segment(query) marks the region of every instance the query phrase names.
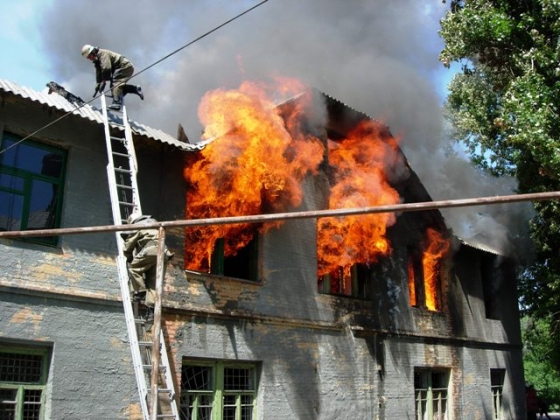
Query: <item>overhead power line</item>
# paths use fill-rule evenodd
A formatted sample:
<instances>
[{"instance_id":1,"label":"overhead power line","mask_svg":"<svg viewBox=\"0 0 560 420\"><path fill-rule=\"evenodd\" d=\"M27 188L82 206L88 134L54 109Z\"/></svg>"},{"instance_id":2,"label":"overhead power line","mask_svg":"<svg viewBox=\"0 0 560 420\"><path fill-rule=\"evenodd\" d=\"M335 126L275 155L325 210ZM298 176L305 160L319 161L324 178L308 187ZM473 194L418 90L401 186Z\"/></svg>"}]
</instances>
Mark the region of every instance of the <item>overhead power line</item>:
<instances>
[{"instance_id":1,"label":"overhead power line","mask_svg":"<svg viewBox=\"0 0 560 420\"><path fill-rule=\"evenodd\" d=\"M264 0L249 8L228 20L210 30L184 45L170 53L134 74L129 80L145 72L160 63L211 34L259 7L269 0ZM6 148L0 151L1 154L25 141L70 115L76 110L80 109L86 105L88 105L100 96L105 94L105 90L98 95L93 97L93 98L79 106L75 109L66 113L60 117L38 129L20 140L12 144Z\"/></svg>"}]
</instances>

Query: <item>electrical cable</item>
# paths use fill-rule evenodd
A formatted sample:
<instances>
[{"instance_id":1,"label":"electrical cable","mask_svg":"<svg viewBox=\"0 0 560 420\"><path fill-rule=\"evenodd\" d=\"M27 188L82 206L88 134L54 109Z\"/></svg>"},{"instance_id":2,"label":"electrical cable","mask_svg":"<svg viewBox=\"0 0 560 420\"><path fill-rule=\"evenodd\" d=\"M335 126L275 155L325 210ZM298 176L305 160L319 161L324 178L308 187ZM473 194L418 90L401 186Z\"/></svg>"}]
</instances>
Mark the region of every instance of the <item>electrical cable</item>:
<instances>
[{"instance_id":1,"label":"electrical cable","mask_svg":"<svg viewBox=\"0 0 560 420\"><path fill-rule=\"evenodd\" d=\"M269 0L262 0L262 1L224 22L170 53L131 76L127 81L141 74L167 59L204 38L229 24L266 3ZM53 121L36 130L30 134L0 151L1 154L27 140L35 135L65 118L69 115L94 101L96 99L105 94L105 90L88 101L76 107L76 109L67 112L60 117ZM127 82L122 82L114 86L124 85Z\"/></svg>"}]
</instances>

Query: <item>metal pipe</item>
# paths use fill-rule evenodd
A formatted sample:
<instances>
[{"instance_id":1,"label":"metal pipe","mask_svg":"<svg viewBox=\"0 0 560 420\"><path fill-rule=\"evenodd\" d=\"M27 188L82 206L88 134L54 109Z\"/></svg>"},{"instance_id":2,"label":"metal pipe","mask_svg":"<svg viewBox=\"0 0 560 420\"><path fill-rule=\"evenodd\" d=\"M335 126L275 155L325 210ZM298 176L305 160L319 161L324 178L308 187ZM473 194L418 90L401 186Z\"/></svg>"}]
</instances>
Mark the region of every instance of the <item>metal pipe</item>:
<instances>
[{"instance_id":1,"label":"metal pipe","mask_svg":"<svg viewBox=\"0 0 560 420\"><path fill-rule=\"evenodd\" d=\"M314 218L350 216L378 213L423 211L447 208L463 207L531 201L542 201L560 198L560 191L552 192L483 197L468 199L461 199L397 204L358 208L294 212L224 217L155 222L151 224L143 225L142 228L177 227L185 227L247 223L263 223L284 220ZM6 231L0 232L0 238L19 237L53 236L77 234L122 231L131 231L138 230L138 226L128 225L110 225L91 227L65 228L18 231Z\"/></svg>"},{"instance_id":2,"label":"metal pipe","mask_svg":"<svg viewBox=\"0 0 560 420\"><path fill-rule=\"evenodd\" d=\"M165 239L166 233L164 228L160 226L158 233L158 242L155 293L153 331L152 364L151 379L150 383L151 389L151 407L150 411L152 420L157 420L158 400L158 382L160 374L159 368L161 358L160 347L162 300L163 284L165 257Z\"/></svg>"}]
</instances>

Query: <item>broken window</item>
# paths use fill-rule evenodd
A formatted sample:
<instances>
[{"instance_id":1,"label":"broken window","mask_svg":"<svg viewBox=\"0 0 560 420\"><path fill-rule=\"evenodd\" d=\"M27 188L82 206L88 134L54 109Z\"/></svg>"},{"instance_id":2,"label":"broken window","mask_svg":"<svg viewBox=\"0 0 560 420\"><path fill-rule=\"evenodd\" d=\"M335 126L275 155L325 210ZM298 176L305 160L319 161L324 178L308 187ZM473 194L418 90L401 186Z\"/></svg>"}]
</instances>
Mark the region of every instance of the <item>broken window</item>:
<instances>
[{"instance_id":1,"label":"broken window","mask_svg":"<svg viewBox=\"0 0 560 420\"><path fill-rule=\"evenodd\" d=\"M320 293L348 296L365 299L372 297L372 286L374 271L371 266L364 264L353 264L346 274L342 266L337 270L325 275L320 276L318 283L318 289Z\"/></svg>"},{"instance_id":2,"label":"broken window","mask_svg":"<svg viewBox=\"0 0 560 420\"><path fill-rule=\"evenodd\" d=\"M64 150L29 140L20 143L20 137L7 133L3 133L0 149L5 151L0 155L0 230L12 231L42 229L51 229L60 227L60 223L65 166L66 162L66 151ZM29 240L45 244L56 245L57 237L37 237Z\"/></svg>"},{"instance_id":3,"label":"broken window","mask_svg":"<svg viewBox=\"0 0 560 420\"><path fill-rule=\"evenodd\" d=\"M503 412L502 399L505 376L505 369L490 369L491 386L493 406L493 411L492 420L499 420L503 419Z\"/></svg>"},{"instance_id":4,"label":"broken window","mask_svg":"<svg viewBox=\"0 0 560 420\"><path fill-rule=\"evenodd\" d=\"M449 370L445 369L436 369L416 368L414 372L415 400L415 420L422 420L429 419L438 420L446 420L448 411Z\"/></svg>"},{"instance_id":5,"label":"broken window","mask_svg":"<svg viewBox=\"0 0 560 420\"><path fill-rule=\"evenodd\" d=\"M182 367L181 384L180 414L182 420L252 420L256 414L257 384L256 366L252 364L240 363L232 364L225 362L194 362L185 360Z\"/></svg>"},{"instance_id":6,"label":"broken window","mask_svg":"<svg viewBox=\"0 0 560 420\"><path fill-rule=\"evenodd\" d=\"M409 247L407 251L407 271L409 291L409 297L410 305L415 307L427 309L431 311L442 311L442 306L441 299L442 263L450 247L450 243L441 233L429 227L426 231L425 238L420 247Z\"/></svg>"},{"instance_id":7,"label":"broken window","mask_svg":"<svg viewBox=\"0 0 560 420\"><path fill-rule=\"evenodd\" d=\"M258 235L256 234L246 246L238 250L235 255L226 256L225 251L225 238L219 238L215 243L210 264L210 273L229 277L255 281L259 281L258 268Z\"/></svg>"},{"instance_id":8,"label":"broken window","mask_svg":"<svg viewBox=\"0 0 560 420\"><path fill-rule=\"evenodd\" d=\"M26 349L6 347L0 347L0 412L2 419L11 419L40 420L44 418L45 404L45 394L48 371L48 357L49 353L47 349Z\"/></svg>"}]
</instances>

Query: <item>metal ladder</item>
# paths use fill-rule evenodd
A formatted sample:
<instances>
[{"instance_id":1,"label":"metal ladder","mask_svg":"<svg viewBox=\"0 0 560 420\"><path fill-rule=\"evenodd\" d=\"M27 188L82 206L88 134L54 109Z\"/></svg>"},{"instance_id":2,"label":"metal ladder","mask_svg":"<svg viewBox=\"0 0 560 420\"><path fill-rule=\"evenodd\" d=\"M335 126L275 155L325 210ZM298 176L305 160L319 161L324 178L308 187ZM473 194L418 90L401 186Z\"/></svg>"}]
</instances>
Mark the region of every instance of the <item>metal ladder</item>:
<instances>
[{"instance_id":1,"label":"metal ladder","mask_svg":"<svg viewBox=\"0 0 560 420\"><path fill-rule=\"evenodd\" d=\"M119 232L115 232L118 249L117 266L123 304L140 402L144 420L167 419L174 419L179 420L177 405L172 375L163 334L159 334L160 351L159 376L152 381L152 349L154 345L153 338L149 339L149 330L144 319L139 316L138 304L132 301L131 296L132 291L129 279L126 258L123 253L124 241ZM110 126L105 95L101 94L101 99L103 119L108 158L107 173L109 185L113 217L115 225L124 224L128 216L134 211L141 212L141 206L136 176L137 172L137 164L131 130L123 100L122 111L122 126L124 133L118 128ZM150 383L155 383L158 388L155 393L151 392ZM157 404L149 400L152 395L157 395ZM157 413L149 413L153 406L157 407Z\"/></svg>"}]
</instances>

